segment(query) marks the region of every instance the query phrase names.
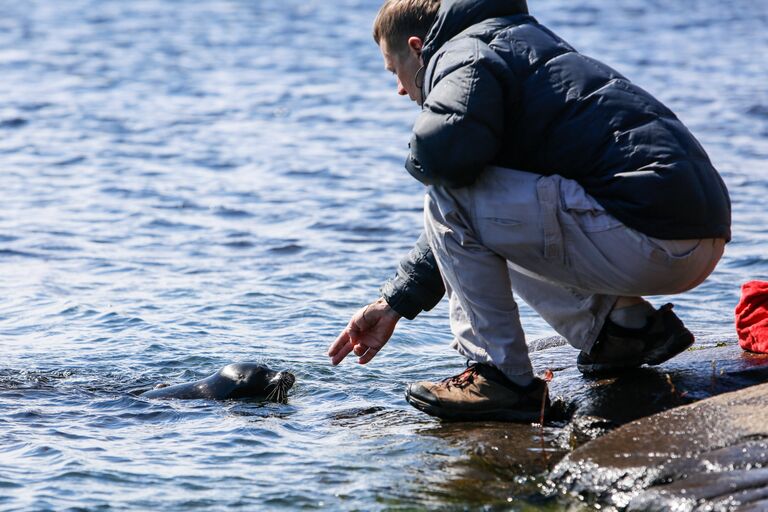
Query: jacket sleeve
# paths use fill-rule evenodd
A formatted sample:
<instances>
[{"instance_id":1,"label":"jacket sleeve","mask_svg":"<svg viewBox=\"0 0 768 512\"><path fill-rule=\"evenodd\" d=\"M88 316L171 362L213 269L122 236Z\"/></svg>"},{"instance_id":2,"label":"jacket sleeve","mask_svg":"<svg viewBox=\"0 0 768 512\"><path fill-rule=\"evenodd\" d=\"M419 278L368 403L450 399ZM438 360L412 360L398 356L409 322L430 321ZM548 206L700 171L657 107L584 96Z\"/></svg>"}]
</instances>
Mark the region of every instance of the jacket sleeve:
<instances>
[{"instance_id":1,"label":"jacket sleeve","mask_svg":"<svg viewBox=\"0 0 768 512\"><path fill-rule=\"evenodd\" d=\"M500 58L489 48L475 39L469 39L434 56L435 62L430 85L422 110L414 125L406 168L411 175L424 184L457 187L470 185L499 152L504 128L504 107L503 88L500 78Z\"/></svg>"},{"instance_id":2,"label":"jacket sleeve","mask_svg":"<svg viewBox=\"0 0 768 512\"><path fill-rule=\"evenodd\" d=\"M424 233L422 233L413 249L401 261L394 277L385 283L380 290L383 297L392 309L402 316L412 320L422 311L432 309L441 299L445 292L443 281L433 254L429 246Z\"/></svg>"}]
</instances>

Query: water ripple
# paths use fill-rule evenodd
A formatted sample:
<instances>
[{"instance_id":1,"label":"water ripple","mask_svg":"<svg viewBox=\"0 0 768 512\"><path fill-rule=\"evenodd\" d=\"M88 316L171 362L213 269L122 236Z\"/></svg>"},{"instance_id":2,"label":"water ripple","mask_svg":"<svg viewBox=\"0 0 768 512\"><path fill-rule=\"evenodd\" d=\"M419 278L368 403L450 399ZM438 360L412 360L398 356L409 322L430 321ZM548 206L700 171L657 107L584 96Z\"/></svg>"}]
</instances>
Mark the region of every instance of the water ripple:
<instances>
[{"instance_id":1,"label":"water ripple","mask_svg":"<svg viewBox=\"0 0 768 512\"><path fill-rule=\"evenodd\" d=\"M446 303L413 322L402 322L389 346L371 366L328 366L324 351L358 307L371 300L420 232L423 188L401 169L415 108L397 95L369 33L379 0L327 2L149 1L96 0L0 2L0 95L0 159L5 205L0 215L0 274L6 291L0 310L3 353L0 384L0 508L39 510L140 510L201 508L361 510L479 508L488 503L505 503L510 490L486 486L482 504L453 484L470 454L452 444L450 429L408 407L401 396L407 381L450 376L463 362L450 351ZM734 237L719 268L703 286L675 298L681 315L701 337L733 338L732 313L742 281L768 276L764 205L768 91L764 67L754 50L768 46L765 11L760 2L669 3L661 10L643 1L555 0L531 5L534 15L585 52L607 62L665 101L697 135L723 175L733 198ZM131 394L163 382L190 382L234 361L259 361L297 374L288 404L200 401L151 401ZM550 336L553 331L524 304L520 308L529 338Z\"/></svg>"}]
</instances>

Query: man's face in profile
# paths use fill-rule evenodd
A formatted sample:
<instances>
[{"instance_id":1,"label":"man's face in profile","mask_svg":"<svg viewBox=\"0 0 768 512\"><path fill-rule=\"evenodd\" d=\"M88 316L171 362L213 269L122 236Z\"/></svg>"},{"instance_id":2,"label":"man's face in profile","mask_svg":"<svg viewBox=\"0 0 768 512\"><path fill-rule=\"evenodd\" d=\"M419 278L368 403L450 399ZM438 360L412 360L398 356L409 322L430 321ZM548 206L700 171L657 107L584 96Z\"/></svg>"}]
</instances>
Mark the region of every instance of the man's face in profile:
<instances>
[{"instance_id":1,"label":"man's face in profile","mask_svg":"<svg viewBox=\"0 0 768 512\"><path fill-rule=\"evenodd\" d=\"M422 67L422 61L420 56L422 44L420 39L416 37L411 37L408 41L408 45L405 49L398 51L392 47L382 38L380 42L380 49L384 59L385 68L397 77L397 93L400 95L408 95L411 100L421 105L423 102L421 86L416 84L416 75Z\"/></svg>"}]
</instances>

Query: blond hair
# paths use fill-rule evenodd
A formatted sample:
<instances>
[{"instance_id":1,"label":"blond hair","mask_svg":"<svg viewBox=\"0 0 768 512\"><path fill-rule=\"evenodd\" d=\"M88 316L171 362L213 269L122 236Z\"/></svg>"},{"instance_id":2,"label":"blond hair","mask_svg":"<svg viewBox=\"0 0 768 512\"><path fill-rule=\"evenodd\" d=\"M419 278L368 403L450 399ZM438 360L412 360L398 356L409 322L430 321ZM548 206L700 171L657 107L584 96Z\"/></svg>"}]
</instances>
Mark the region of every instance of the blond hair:
<instances>
[{"instance_id":1,"label":"blond hair","mask_svg":"<svg viewBox=\"0 0 768 512\"><path fill-rule=\"evenodd\" d=\"M378 45L382 38L393 51L401 51L406 48L408 37L415 36L424 40L436 17L440 4L440 0L385 0L377 15L373 25L373 38Z\"/></svg>"}]
</instances>

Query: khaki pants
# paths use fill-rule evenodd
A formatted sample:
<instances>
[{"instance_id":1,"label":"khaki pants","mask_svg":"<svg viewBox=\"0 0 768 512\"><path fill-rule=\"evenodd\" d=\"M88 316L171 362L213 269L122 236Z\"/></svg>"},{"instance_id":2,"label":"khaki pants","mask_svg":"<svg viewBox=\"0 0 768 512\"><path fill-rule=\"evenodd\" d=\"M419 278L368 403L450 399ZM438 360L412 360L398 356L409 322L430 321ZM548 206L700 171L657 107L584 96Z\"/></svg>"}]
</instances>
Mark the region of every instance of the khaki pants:
<instances>
[{"instance_id":1,"label":"khaki pants","mask_svg":"<svg viewBox=\"0 0 768 512\"><path fill-rule=\"evenodd\" d=\"M638 296L681 293L698 285L712 272L723 253L724 239L670 240L652 238L627 227L605 211L577 182L557 176L546 176L490 166L473 186L456 189L432 186L427 190L424 212L427 237L441 272L450 302L450 321L456 349L464 356L475 361L493 364L511 378L531 376L532 369L514 295L518 295L574 347L588 352L618 296Z\"/></svg>"}]
</instances>

